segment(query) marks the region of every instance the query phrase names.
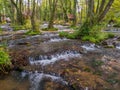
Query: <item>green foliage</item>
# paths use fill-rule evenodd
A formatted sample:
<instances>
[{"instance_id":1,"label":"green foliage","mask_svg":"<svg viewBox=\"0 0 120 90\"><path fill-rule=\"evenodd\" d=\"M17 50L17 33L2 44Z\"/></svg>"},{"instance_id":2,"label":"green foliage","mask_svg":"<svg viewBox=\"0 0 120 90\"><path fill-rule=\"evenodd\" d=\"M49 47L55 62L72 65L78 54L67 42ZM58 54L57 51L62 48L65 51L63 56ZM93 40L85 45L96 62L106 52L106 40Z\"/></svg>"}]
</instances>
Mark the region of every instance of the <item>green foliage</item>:
<instances>
[{"instance_id":1,"label":"green foliage","mask_svg":"<svg viewBox=\"0 0 120 90\"><path fill-rule=\"evenodd\" d=\"M0 26L0 33L2 33L2 28Z\"/></svg>"},{"instance_id":2,"label":"green foliage","mask_svg":"<svg viewBox=\"0 0 120 90\"><path fill-rule=\"evenodd\" d=\"M105 20L109 22L111 19L114 20L114 27L120 27L120 10L119 6L120 6L119 0L114 0L114 3L112 4L112 8L111 8L106 16Z\"/></svg>"},{"instance_id":3,"label":"green foliage","mask_svg":"<svg viewBox=\"0 0 120 90\"><path fill-rule=\"evenodd\" d=\"M59 36L62 37L67 37L68 36L68 32L67 32L61 31L63 32L59 32Z\"/></svg>"},{"instance_id":4,"label":"green foliage","mask_svg":"<svg viewBox=\"0 0 120 90\"><path fill-rule=\"evenodd\" d=\"M98 43L103 40L107 38L108 38L108 34L103 32L102 31L105 26L105 24L99 24L90 26L88 23L84 23L83 25L78 32L78 37L82 39L84 41L89 41L94 43Z\"/></svg>"},{"instance_id":5,"label":"green foliage","mask_svg":"<svg viewBox=\"0 0 120 90\"><path fill-rule=\"evenodd\" d=\"M6 72L5 68L6 70L6 66L7 68L11 63L9 54L2 48L0 48L0 72L5 73Z\"/></svg>"},{"instance_id":6,"label":"green foliage","mask_svg":"<svg viewBox=\"0 0 120 90\"><path fill-rule=\"evenodd\" d=\"M26 32L26 35L37 35L42 33L38 31L28 30L30 31Z\"/></svg>"},{"instance_id":7,"label":"green foliage","mask_svg":"<svg viewBox=\"0 0 120 90\"><path fill-rule=\"evenodd\" d=\"M69 39L76 39L76 35L77 37L76 33L77 34L76 32L72 33L64 32L60 32L59 35L61 37L65 37Z\"/></svg>"},{"instance_id":8,"label":"green foliage","mask_svg":"<svg viewBox=\"0 0 120 90\"><path fill-rule=\"evenodd\" d=\"M31 22L28 18L26 21L25 19L25 23L24 27L27 29L31 29L32 25L31 27Z\"/></svg>"},{"instance_id":9,"label":"green foliage","mask_svg":"<svg viewBox=\"0 0 120 90\"><path fill-rule=\"evenodd\" d=\"M69 33L67 36L68 39L76 39L76 35L77 36L75 32L73 33Z\"/></svg>"},{"instance_id":10,"label":"green foliage","mask_svg":"<svg viewBox=\"0 0 120 90\"><path fill-rule=\"evenodd\" d=\"M114 27L120 27L120 17L113 19L116 21Z\"/></svg>"},{"instance_id":11,"label":"green foliage","mask_svg":"<svg viewBox=\"0 0 120 90\"><path fill-rule=\"evenodd\" d=\"M85 41L89 41L94 43L98 41L97 40L95 37L89 36L86 36L82 37L82 40Z\"/></svg>"},{"instance_id":12,"label":"green foliage","mask_svg":"<svg viewBox=\"0 0 120 90\"><path fill-rule=\"evenodd\" d=\"M44 28L41 30L46 31L57 31L59 29L55 28Z\"/></svg>"},{"instance_id":13,"label":"green foliage","mask_svg":"<svg viewBox=\"0 0 120 90\"><path fill-rule=\"evenodd\" d=\"M35 26L35 30L33 31L40 32L40 21L36 20Z\"/></svg>"},{"instance_id":14,"label":"green foliage","mask_svg":"<svg viewBox=\"0 0 120 90\"><path fill-rule=\"evenodd\" d=\"M74 30L78 30L80 28L77 26L73 26L69 27L72 28Z\"/></svg>"},{"instance_id":15,"label":"green foliage","mask_svg":"<svg viewBox=\"0 0 120 90\"><path fill-rule=\"evenodd\" d=\"M25 27L21 25L13 25L10 27L12 27L14 31L21 30L25 30Z\"/></svg>"},{"instance_id":16,"label":"green foliage","mask_svg":"<svg viewBox=\"0 0 120 90\"><path fill-rule=\"evenodd\" d=\"M6 51L0 50L0 66L2 64L9 65L10 63L10 59L8 53L4 52Z\"/></svg>"},{"instance_id":17,"label":"green foliage","mask_svg":"<svg viewBox=\"0 0 120 90\"><path fill-rule=\"evenodd\" d=\"M115 35L112 33L108 33L108 38L113 38Z\"/></svg>"}]
</instances>

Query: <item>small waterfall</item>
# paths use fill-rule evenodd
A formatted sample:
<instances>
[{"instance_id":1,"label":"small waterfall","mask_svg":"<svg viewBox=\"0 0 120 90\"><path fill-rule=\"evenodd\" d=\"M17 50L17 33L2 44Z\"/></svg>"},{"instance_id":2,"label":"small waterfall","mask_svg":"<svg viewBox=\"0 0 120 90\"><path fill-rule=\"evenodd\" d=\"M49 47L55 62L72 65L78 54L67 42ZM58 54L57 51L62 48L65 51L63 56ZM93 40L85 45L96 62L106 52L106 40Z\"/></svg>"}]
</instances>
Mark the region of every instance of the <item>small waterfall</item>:
<instances>
[{"instance_id":1,"label":"small waterfall","mask_svg":"<svg viewBox=\"0 0 120 90\"><path fill-rule=\"evenodd\" d=\"M60 30L67 29L69 28L69 26L57 25L53 25L54 27ZM43 29L48 27L48 23L45 23L39 27Z\"/></svg>"},{"instance_id":2,"label":"small waterfall","mask_svg":"<svg viewBox=\"0 0 120 90\"><path fill-rule=\"evenodd\" d=\"M30 90L42 90L42 88L45 88L41 85L39 85L44 83L45 82L41 82L45 79L50 79L51 81L59 83L63 85L67 85L69 84L65 81L60 77L59 77L52 75L42 73L38 73L37 71L34 73L29 73L29 77L31 85L31 86Z\"/></svg>"},{"instance_id":3,"label":"small waterfall","mask_svg":"<svg viewBox=\"0 0 120 90\"><path fill-rule=\"evenodd\" d=\"M43 36L48 37L59 36L59 34L55 33L44 33Z\"/></svg>"},{"instance_id":4,"label":"small waterfall","mask_svg":"<svg viewBox=\"0 0 120 90\"><path fill-rule=\"evenodd\" d=\"M92 51L96 50L99 46L97 46L94 44L87 44L80 46L88 51Z\"/></svg>"},{"instance_id":5,"label":"small waterfall","mask_svg":"<svg viewBox=\"0 0 120 90\"><path fill-rule=\"evenodd\" d=\"M36 57L29 57L30 64L32 65L36 64L34 65L39 65L40 64L44 66L50 64L51 64L62 59L65 60L69 60L69 58L81 57L81 53L80 55L77 51L66 51L64 52L63 52L59 54L52 55L48 56L44 55L45 56L41 55Z\"/></svg>"},{"instance_id":6,"label":"small waterfall","mask_svg":"<svg viewBox=\"0 0 120 90\"><path fill-rule=\"evenodd\" d=\"M47 42L57 42L66 40L69 40L65 38L61 38L57 37L58 38L52 38Z\"/></svg>"},{"instance_id":7,"label":"small waterfall","mask_svg":"<svg viewBox=\"0 0 120 90\"><path fill-rule=\"evenodd\" d=\"M120 46L116 46L117 49L120 49Z\"/></svg>"}]
</instances>

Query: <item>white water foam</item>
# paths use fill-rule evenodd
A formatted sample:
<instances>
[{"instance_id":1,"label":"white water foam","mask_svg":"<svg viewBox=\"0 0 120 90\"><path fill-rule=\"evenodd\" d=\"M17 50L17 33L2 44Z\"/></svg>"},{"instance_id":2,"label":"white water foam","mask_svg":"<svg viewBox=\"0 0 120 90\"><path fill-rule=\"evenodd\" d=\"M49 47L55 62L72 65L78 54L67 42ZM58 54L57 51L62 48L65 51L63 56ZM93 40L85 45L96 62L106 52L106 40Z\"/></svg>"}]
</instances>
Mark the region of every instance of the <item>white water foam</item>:
<instances>
[{"instance_id":1,"label":"white water foam","mask_svg":"<svg viewBox=\"0 0 120 90\"><path fill-rule=\"evenodd\" d=\"M69 84L60 77L55 76L47 74L42 73L38 73L37 71L34 73L30 73L29 78L31 83L31 87L30 90L40 90L39 87L40 87L40 83L43 79L47 78L51 80L52 81L54 81L60 83L64 85L68 85Z\"/></svg>"},{"instance_id":2,"label":"white water foam","mask_svg":"<svg viewBox=\"0 0 120 90\"><path fill-rule=\"evenodd\" d=\"M39 64L44 66L50 64L55 63L57 61L62 60L60 59L65 60L69 60L69 58L81 57L81 54L77 53L79 52L73 51L67 51L59 54L53 55L52 54L49 58L46 56L40 56L36 59L31 57L29 57L30 64L32 65L36 64L34 65L39 65Z\"/></svg>"},{"instance_id":3,"label":"white water foam","mask_svg":"<svg viewBox=\"0 0 120 90\"><path fill-rule=\"evenodd\" d=\"M120 49L120 46L116 46L117 49Z\"/></svg>"},{"instance_id":4,"label":"white water foam","mask_svg":"<svg viewBox=\"0 0 120 90\"><path fill-rule=\"evenodd\" d=\"M57 42L67 40L69 39L63 38L52 38L47 42Z\"/></svg>"},{"instance_id":5,"label":"white water foam","mask_svg":"<svg viewBox=\"0 0 120 90\"><path fill-rule=\"evenodd\" d=\"M46 33L44 34L43 35L43 36L48 37L59 36L59 34L55 33L56 34L52 33Z\"/></svg>"},{"instance_id":6,"label":"white water foam","mask_svg":"<svg viewBox=\"0 0 120 90\"><path fill-rule=\"evenodd\" d=\"M81 46L83 48L87 50L88 51L92 51L96 49L96 45L94 44L90 44Z\"/></svg>"}]
</instances>

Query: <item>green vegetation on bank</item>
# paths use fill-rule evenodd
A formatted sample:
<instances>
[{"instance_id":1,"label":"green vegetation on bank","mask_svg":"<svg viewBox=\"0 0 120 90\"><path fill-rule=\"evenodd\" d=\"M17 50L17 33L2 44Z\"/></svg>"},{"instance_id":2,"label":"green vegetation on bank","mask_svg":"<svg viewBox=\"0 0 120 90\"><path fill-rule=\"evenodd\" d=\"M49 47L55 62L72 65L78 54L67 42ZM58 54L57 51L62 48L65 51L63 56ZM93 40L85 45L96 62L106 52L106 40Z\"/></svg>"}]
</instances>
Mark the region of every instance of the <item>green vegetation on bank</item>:
<instances>
[{"instance_id":1,"label":"green vegetation on bank","mask_svg":"<svg viewBox=\"0 0 120 90\"><path fill-rule=\"evenodd\" d=\"M42 33L40 31L36 31L30 30L24 34L32 36L30 35L37 35Z\"/></svg>"},{"instance_id":2,"label":"green vegetation on bank","mask_svg":"<svg viewBox=\"0 0 120 90\"><path fill-rule=\"evenodd\" d=\"M0 73L2 73L6 74L8 69L10 69L11 62L10 57L7 51L5 51L7 50L2 47L0 47Z\"/></svg>"},{"instance_id":3,"label":"green vegetation on bank","mask_svg":"<svg viewBox=\"0 0 120 90\"><path fill-rule=\"evenodd\" d=\"M59 29L52 27L54 28L44 28L41 30L46 31L57 31Z\"/></svg>"}]
</instances>

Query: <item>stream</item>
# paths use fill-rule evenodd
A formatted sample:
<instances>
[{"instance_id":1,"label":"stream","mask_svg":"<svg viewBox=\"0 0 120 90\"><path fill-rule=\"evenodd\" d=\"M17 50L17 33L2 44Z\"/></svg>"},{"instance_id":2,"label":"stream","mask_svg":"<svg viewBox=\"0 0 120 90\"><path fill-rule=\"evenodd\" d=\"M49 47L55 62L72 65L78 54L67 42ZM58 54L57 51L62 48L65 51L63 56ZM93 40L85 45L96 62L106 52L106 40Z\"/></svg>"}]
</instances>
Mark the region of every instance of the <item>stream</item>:
<instances>
[{"instance_id":1,"label":"stream","mask_svg":"<svg viewBox=\"0 0 120 90\"><path fill-rule=\"evenodd\" d=\"M9 75L0 77L0 88L3 88L0 90L75 90L70 84L70 81L68 80L58 72L61 71L63 69L67 69L66 65L70 62L81 61L84 59L89 60L87 59L92 59L92 57L96 58L100 57L101 58L106 55L106 56L110 56L115 59L118 59L119 61L120 55L119 56L120 50L120 44L117 44L115 49L113 49L110 51L99 45L96 45L92 43L86 42L88 43L81 43L81 41L77 40L72 40L65 38L63 38L59 37L58 33L46 32L48 33L43 33L42 35L28 36L20 35L22 36L16 37L16 39L11 38L10 39L11 35L5 36L0 38L7 38L7 45L10 51L16 53L20 51L23 53L23 56L27 54L24 54L24 50L26 50L30 53L27 53L28 65L22 72L16 71L13 70ZM64 31L68 30L69 31L71 29L67 26L57 25L54 25L55 27L59 29L59 31ZM94 89L89 89L88 87L82 88L82 87L76 90L92 90ZM47 27L48 24L45 24L40 27L44 28ZM112 56L113 52L115 55ZM62 65L63 65L63 67L59 66ZM14 36L13 34L12 38ZM68 66L71 67L73 66Z\"/></svg>"}]
</instances>

